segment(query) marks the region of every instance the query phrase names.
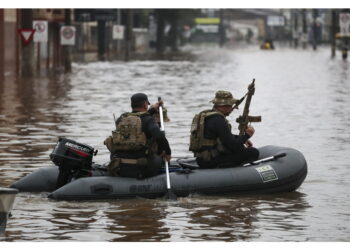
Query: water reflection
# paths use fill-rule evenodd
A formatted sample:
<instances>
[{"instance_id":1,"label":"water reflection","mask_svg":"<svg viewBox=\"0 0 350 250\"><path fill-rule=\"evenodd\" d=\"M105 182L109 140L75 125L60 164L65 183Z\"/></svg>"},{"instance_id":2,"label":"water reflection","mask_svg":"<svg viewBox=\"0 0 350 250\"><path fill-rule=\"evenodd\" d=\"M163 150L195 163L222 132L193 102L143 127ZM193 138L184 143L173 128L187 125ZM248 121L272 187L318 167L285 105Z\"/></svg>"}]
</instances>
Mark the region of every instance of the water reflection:
<instances>
[{"instance_id":1,"label":"water reflection","mask_svg":"<svg viewBox=\"0 0 350 250\"><path fill-rule=\"evenodd\" d=\"M7 167L20 168L36 165L40 166L39 162L43 162L47 163L47 156L44 155L53 144L52 131L63 132L60 128L59 124L64 123L64 118L60 113L54 112L58 109L60 109L69 86L68 79L56 76L48 78L30 79L25 78L21 79L12 78L6 78L0 85L1 90L0 97L0 136L0 165L6 165Z\"/></svg>"},{"instance_id":2,"label":"water reflection","mask_svg":"<svg viewBox=\"0 0 350 250\"><path fill-rule=\"evenodd\" d=\"M50 239L55 240L55 239L64 240L74 240L74 237L70 236L71 232L72 233L76 234L85 232L89 230L90 224L96 223L99 219L100 216L98 216L99 210L97 209L91 209L89 208L83 209L82 206L87 205L86 207L92 207L87 204L79 204L79 207L69 204L64 204L62 205L58 204L57 208L52 209L51 213L52 217L48 221L52 224L53 228L49 231Z\"/></svg>"},{"instance_id":3,"label":"water reflection","mask_svg":"<svg viewBox=\"0 0 350 250\"><path fill-rule=\"evenodd\" d=\"M205 240L226 241L258 241L262 239L266 241L278 241L282 240L301 241L305 239L307 235L308 226L305 220L305 212L312 207L308 203L304 194L297 192L278 196L248 196L232 198L228 197L196 196L180 198L175 203L160 199L154 200L139 199L131 200L89 202L59 202L47 201L45 195L21 194L17 200L13 213L13 218L9 222L5 237L6 241L57 241L116 241L120 242L175 241L201 241ZM274 231L278 230L278 234L267 234L270 230Z\"/></svg>"},{"instance_id":4,"label":"water reflection","mask_svg":"<svg viewBox=\"0 0 350 250\"><path fill-rule=\"evenodd\" d=\"M175 206L172 206L166 209L168 213L165 220L166 224L170 229L172 240L177 241L197 241L206 240L229 241L251 241L258 240L264 236L265 230L274 230L293 231L298 230L303 236L303 230L308 228L304 221L304 212L311 207L305 198L304 194L296 192L291 194L285 194L278 196L255 196L231 198L222 198L207 196L184 198ZM284 234L280 233L274 235L270 235L264 239L270 241L283 240ZM302 240L298 235L299 239L290 238L289 240Z\"/></svg>"},{"instance_id":5,"label":"water reflection","mask_svg":"<svg viewBox=\"0 0 350 250\"><path fill-rule=\"evenodd\" d=\"M142 241L162 241L169 238L169 234L167 229L163 227L162 219L164 218L165 214L162 208L158 206L157 202L142 199L131 202L127 201L118 203L118 209L108 209L105 214L109 220L106 230L114 235L114 238L110 241L133 241L137 242Z\"/></svg>"},{"instance_id":6,"label":"water reflection","mask_svg":"<svg viewBox=\"0 0 350 250\"><path fill-rule=\"evenodd\" d=\"M188 230L193 233L186 234L189 240L193 241L198 240L198 234L200 239L209 240L229 241L246 240L252 239L259 236L255 231L254 221L256 221L257 211L256 206L258 201L254 200L224 199L222 198L218 199L214 199L211 197L204 197L207 199L199 198L195 199L188 204L192 212L189 213L189 225Z\"/></svg>"}]
</instances>

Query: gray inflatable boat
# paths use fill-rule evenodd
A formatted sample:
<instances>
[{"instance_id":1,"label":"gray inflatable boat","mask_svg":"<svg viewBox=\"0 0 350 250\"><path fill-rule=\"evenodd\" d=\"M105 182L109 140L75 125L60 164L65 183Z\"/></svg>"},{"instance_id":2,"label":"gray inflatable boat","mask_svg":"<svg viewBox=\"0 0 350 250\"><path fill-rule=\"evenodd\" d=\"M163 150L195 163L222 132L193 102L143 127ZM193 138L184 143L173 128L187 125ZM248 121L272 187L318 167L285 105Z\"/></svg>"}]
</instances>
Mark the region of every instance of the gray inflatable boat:
<instances>
[{"instance_id":1,"label":"gray inflatable boat","mask_svg":"<svg viewBox=\"0 0 350 250\"><path fill-rule=\"evenodd\" d=\"M184 197L194 193L209 195L214 195L274 193L294 191L302 184L307 174L307 163L302 153L297 150L290 148L274 146L266 146L259 148L261 159L269 158L265 161L229 168L199 169L195 162L194 158L180 159L170 164L170 169L176 169L176 171L170 173L171 189L178 197ZM115 199L141 197L148 198L155 198L164 196L167 192L167 188L165 174L160 174L156 176L140 180L132 178L107 176L104 165L94 165L93 166L92 176L76 179L54 191L58 174L58 167L46 167L37 170L14 183L11 187L17 189L21 192L50 192L49 198L57 200L84 200ZM278 155L284 157L272 157Z\"/></svg>"}]
</instances>

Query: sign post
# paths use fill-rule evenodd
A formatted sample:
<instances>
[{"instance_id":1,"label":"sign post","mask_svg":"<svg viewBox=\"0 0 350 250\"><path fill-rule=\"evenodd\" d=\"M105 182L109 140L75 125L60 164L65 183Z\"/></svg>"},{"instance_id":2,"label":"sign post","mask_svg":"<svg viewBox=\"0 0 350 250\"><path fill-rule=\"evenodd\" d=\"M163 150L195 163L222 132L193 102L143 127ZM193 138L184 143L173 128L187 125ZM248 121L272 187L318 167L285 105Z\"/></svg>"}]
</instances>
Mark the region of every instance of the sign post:
<instances>
[{"instance_id":1,"label":"sign post","mask_svg":"<svg viewBox=\"0 0 350 250\"><path fill-rule=\"evenodd\" d=\"M60 37L61 45L75 45L76 28L73 26L62 26L60 30Z\"/></svg>"},{"instance_id":2,"label":"sign post","mask_svg":"<svg viewBox=\"0 0 350 250\"><path fill-rule=\"evenodd\" d=\"M34 42L38 43L37 58L37 70L39 71L41 67L40 53L41 49L40 47L40 43L47 43L48 41L48 21L42 20L36 20L34 21L33 22L33 29L35 29L34 38Z\"/></svg>"},{"instance_id":3,"label":"sign post","mask_svg":"<svg viewBox=\"0 0 350 250\"><path fill-rule=\"evenodd\" d=\"M48 21L38 20L34 21L33 22L33 29L37 30L36 31L34 35L34 42L45 43L49 42L48 41Z\"/></svg>"}]
</instances>

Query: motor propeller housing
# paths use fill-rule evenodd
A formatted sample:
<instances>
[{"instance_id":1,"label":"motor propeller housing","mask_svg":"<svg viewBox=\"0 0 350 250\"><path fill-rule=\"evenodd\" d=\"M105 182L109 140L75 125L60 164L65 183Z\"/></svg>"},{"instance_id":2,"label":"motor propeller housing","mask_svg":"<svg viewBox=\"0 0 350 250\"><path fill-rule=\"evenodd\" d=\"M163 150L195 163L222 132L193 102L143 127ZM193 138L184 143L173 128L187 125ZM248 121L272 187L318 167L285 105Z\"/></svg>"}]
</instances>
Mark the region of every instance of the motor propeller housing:
<instances>
[{"instance_id":1,"label":"motor propeller housing","mask_svg":"<svg viewBox=\"0 0 350 250\"><path fill-rule=\"evenodd\" d=\"M61 168L66 169L78 170L79 169L90 168L92 163L92 159L94 154L94 149L90 146L76 142L76 141L60 137L55 147L50 155L50 159L51 159L53 163Z\"/></svg>"}]
</instances>

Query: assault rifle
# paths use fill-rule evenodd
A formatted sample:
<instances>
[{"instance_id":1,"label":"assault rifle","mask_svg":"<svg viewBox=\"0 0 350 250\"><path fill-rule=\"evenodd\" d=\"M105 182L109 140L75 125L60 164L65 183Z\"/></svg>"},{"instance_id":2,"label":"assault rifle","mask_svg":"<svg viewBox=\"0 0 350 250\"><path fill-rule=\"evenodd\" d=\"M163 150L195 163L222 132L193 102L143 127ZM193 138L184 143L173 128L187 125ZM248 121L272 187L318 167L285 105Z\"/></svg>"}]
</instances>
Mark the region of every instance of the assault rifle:
<instances>
[{"instance_id":1,"label":"assault rifle","mask_svg":"<svg viewBox=\"0 0 350 250\"><path fill-rule=\"evenodd\" d=\"M239 135L243 135L249 123L254 122L261 122L261 116L249 116L249 109L252 97L254 95L255 89L255 80L254 78L252 82L248 87L248 92L246 95L246 100L243 112L243 114L239 116L236 120L237 124L238 122L239 124L238 128L240 132ZM239 102L242 102L243 97Z\"/></svg>"}]
</instances>

